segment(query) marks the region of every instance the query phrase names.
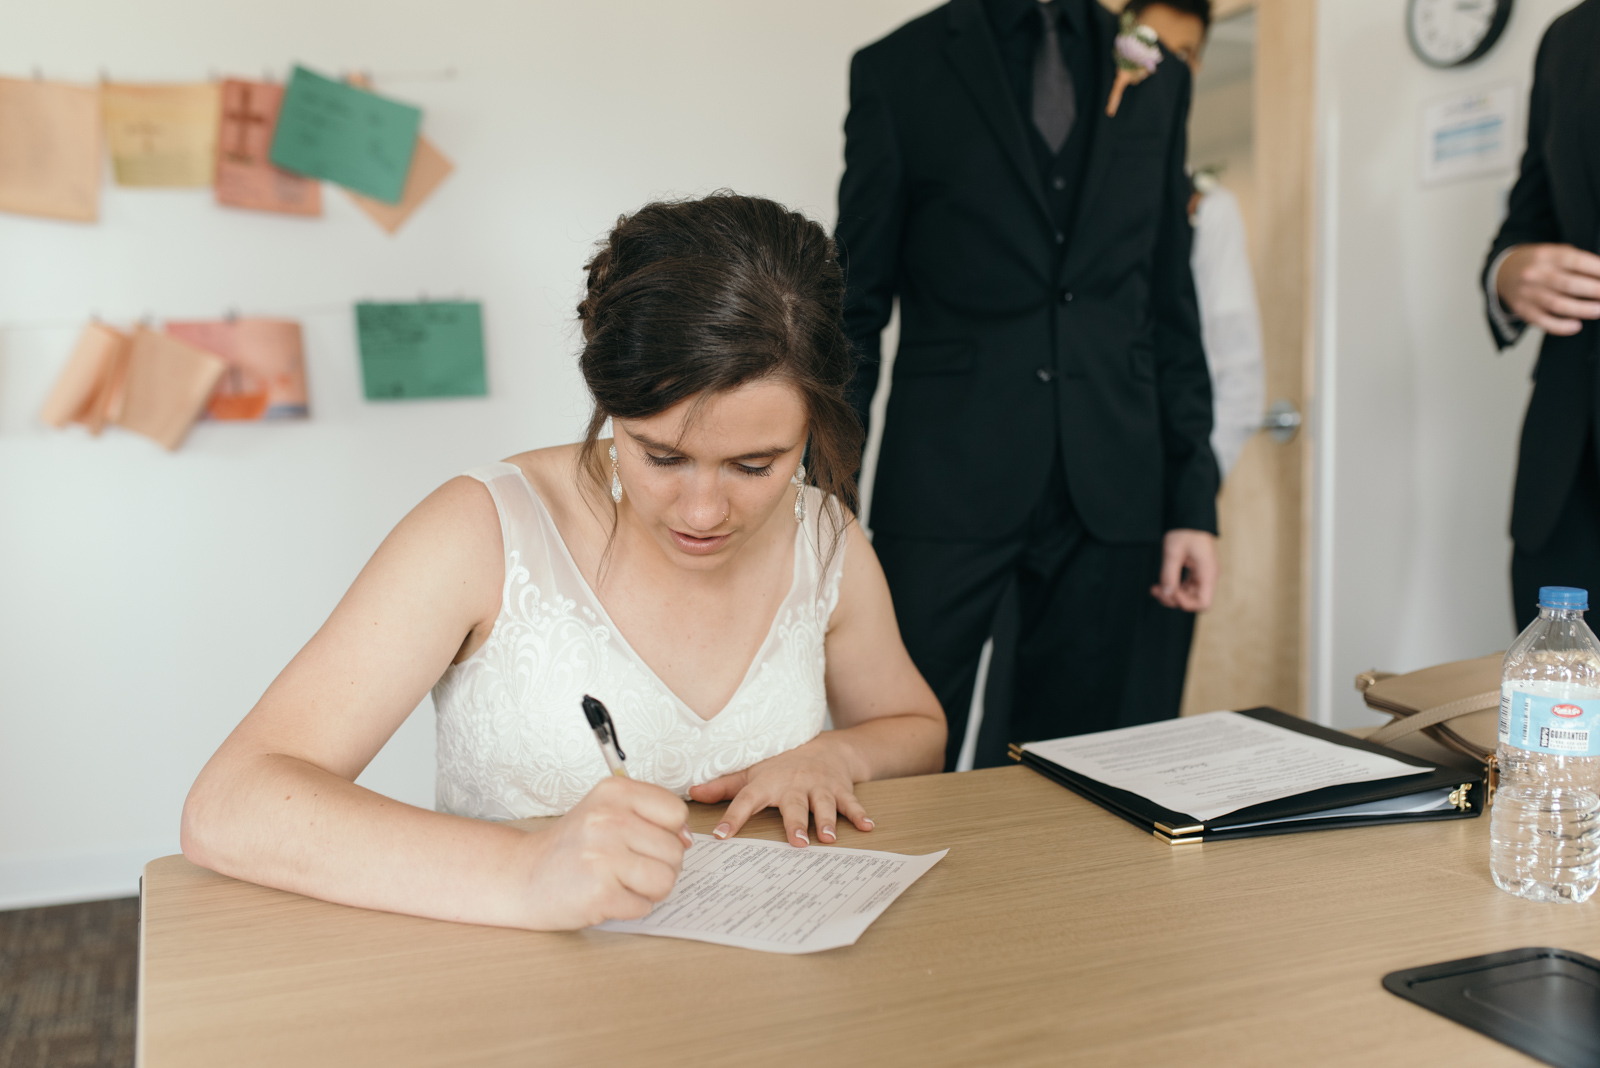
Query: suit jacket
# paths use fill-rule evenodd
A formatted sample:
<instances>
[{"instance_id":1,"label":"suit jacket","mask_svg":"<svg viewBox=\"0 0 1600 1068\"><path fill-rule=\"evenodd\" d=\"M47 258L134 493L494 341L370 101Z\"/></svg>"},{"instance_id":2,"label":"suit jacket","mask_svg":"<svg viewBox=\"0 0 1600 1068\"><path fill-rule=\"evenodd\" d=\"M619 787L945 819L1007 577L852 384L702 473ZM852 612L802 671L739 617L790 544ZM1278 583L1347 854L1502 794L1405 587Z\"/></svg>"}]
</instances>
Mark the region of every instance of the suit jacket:
<instances>
[{"instance_id":1,"label":"suit jacket","mask_svg":"<svg viewBox=\"0 0 1600 1068\"><path fill-rule=\"evenodd\" d=\"M1484 269L1485 299L1495 299L1487 272L1502 251L1522 243L1557 242L1596 252L1600 238L1600 63L1593 59L1600 48L1600 1L1587 0L1555 20L1548 29L1537 52L1527 128L1527 143L1519 175L1509 198L1508 214L1492 244ZM1518 548L1537 552L1549 539L1572 487L1599 400L1594 364L1600 328L1592 321L1571 337L1546 336L1534 372L1535 385L1522 431L1510 531ZM1501 349L1515 341L1497 330L1490 315L1491 332Z\"/></svg>"},{"instance_id":2,"label":"suit jacket","mask_svg":"<svg viewBox=\"0 0 1600 1068\"><path fill-rule=\"evenodd\" d=\"M875 532L927 538L989 540L1015 533L1040 501L1058 451L1074 508L1091 536L1112 543L1152 542L1178 526L1215 532L1216 465L1209 443L1213 408L1190 264L1185 128L1191 90L1187 66L1168 53L1150 78L1128 89L1114 119L1103 116L1114 74L1115 16L1090 2L1102 57L1098 99L1079 102L1080 111L1099 108L1069 240L1063 247L1048 214L1042 180L980 0L953 0L858 52L853 59L837 235L846 272L845 324L860 358L851 397L864 422L879 374L880 334L900 298L900 335L870 517Z\"/></svg>"}]
</instances>

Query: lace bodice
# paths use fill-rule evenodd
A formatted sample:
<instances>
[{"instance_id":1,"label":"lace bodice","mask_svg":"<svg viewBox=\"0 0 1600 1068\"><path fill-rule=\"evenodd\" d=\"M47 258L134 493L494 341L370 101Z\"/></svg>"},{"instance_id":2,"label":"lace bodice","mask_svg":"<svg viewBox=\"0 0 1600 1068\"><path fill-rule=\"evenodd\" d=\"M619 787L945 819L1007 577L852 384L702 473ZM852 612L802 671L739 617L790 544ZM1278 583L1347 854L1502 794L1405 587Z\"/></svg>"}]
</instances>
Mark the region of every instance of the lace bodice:
<instances>
[{"instance_id":1,"label":"lace bodice","mask_svg":"<svg viewBox=\"0 0 1600 1068\"><path fill-rule=\"evenodd\" d=\"M432 691L437 715L437 809L461 815L501 820L565 813L608 773L579 705L586 692L604 701L613 716L631 776L687 796L688 788L808 742L822 729L826 715L824 638L838 595L844 550L843 541L824 570L817 552L821 491L808 487L808 519L796 529L793 583L745 676L724 709L705 721L673 693L629 646L580 572L546 508L518 467L501 462L467 472L487 486L499 513L506 556L501 611L487 640L472 656L446 670Z\"/></svg>"}]
</instances>

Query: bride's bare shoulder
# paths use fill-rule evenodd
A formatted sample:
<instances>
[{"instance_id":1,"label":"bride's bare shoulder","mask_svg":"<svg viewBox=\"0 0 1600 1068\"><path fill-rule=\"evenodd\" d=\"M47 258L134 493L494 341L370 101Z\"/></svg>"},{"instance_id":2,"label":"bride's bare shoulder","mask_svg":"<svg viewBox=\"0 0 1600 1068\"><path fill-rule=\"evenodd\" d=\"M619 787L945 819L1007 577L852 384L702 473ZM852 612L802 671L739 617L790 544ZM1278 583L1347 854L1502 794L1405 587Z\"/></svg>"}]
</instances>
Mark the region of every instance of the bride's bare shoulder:
<instances>
[{"instance_id":1,"label":"bride's bare shoulder","mask_svg":"<svg viewBox=\"0 0 1600 1068\"><path fill-rule=\"evenodd\" d=\"M581 446L575 443L528 451L506 458L508 462L519 468L560 527L566 527L568 520L592 512L591 501L599 491L599 482L582 468Z\"/></svg>"},{"instance_id":2,"label":"bride's bare shoulder","mask_svg":"<svg viewBox=\"0 0 1600 1068\"><path fill-rule=\"evenodd\" d=\"M519 468L546 504L553 504L552 498L558 498L572 491L577 470L579 447L576 443L526 451L506 458L507 462Z\"/></svg>"}]
</instances>

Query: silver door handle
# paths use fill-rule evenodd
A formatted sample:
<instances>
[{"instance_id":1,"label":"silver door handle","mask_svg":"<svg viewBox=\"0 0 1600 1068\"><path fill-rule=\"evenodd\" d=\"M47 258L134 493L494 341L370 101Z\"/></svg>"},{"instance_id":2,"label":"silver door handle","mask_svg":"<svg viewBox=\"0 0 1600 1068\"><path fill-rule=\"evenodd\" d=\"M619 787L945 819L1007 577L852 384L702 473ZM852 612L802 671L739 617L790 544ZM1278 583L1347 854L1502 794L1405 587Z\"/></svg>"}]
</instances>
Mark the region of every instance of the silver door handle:
<instances>
[{"instance_id":1,"label":"silver door handle","mask_svg":"<svg viewBox=\"0 0 1600 1068\"><path fill-rule=\"evenodd\" d=\"M1259 428L1266 431L1276 444L1286 444L1293 440L1302 424L1302 416L1292 402L1287 399L1279 399L1271 405Z\"/></svg>"}]
</instances>

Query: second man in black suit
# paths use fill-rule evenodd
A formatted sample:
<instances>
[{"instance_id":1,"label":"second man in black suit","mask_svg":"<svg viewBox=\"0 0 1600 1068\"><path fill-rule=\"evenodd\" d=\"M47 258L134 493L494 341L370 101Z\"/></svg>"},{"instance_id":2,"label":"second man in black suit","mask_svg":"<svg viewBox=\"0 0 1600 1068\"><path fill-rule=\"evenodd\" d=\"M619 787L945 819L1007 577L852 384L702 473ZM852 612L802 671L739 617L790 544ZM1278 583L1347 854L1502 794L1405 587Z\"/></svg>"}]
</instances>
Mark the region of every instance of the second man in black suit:
<instances>
[{"instance_id":1,"label":"second man in black suit","mask_svg":"<svg viewBox=\"0 0 1600 1068\"><path fill-rule=\"evenodd\" d=\"M1515 342L1529 323L1545 330L1522 434L1511 515L1513 606L1519 631L1537 617L1538 589L1545 585L1570 585L1600 592L1600 378L1595 372L1600 334L1600 207L1595 180L1600 171L1600 88L1593 73L1600 42L1600 0L1587 0L1554 20L1537 52L1527 127L1527 145L1504 220L1490 250L1484 272L1488 316L1496 344L1503 349Z\"/></svg>"},{"instance_id":2,"label":"second man in black suit","mask_svg":"<svg viewBox=\"0 0 1600 1068\"><path fill-rule=\"evenodd\" d=\"M1196 612L1209 606L1216 575L1214 502L1219 473L1209 445L1212 403L1190 267L1189 183L1184 170L1190 71L1169 54L1107 114L1115 78L1117 19L1091 0L953 0L859 52L853 60L837 233L847 277L846 326L862 357L853 396L864 423L879 374L880 335L898 298L902 322L869 522L910 654L943 703L950 726L947 768L960 751L979 654L1003 592L1014 580L1021 612L1010 739L1027 741L1175 716L1177 709L1123 708L1124 681L1139 666L1129 638L1143 597Z\"/></svg>"}]
</instances>

